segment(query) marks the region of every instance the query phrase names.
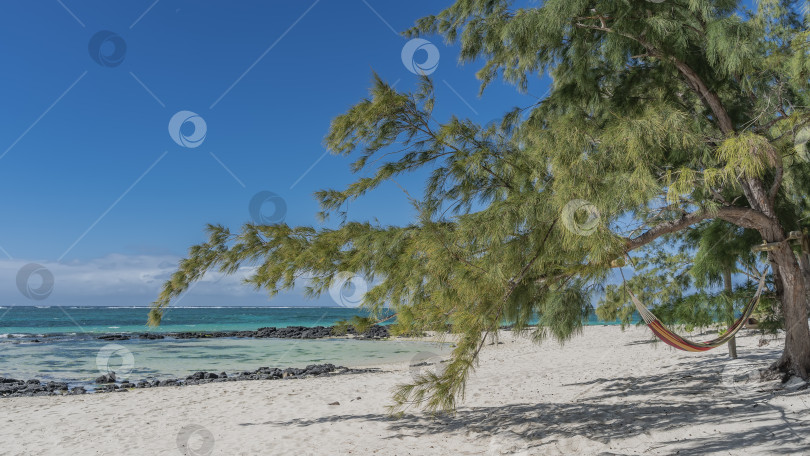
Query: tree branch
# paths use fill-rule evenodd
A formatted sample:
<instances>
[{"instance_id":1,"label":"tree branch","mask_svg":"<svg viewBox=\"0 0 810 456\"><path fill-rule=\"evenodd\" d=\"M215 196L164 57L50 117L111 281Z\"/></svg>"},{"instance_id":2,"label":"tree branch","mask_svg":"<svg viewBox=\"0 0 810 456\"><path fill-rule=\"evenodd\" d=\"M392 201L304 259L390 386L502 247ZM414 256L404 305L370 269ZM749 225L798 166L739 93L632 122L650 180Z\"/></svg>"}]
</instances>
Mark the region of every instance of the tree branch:
<instances>
[{"instance_id":1,"label":"tree branch","mask_svg":"<svg viewBox=\"0 0 810 456\"><path fill-rule=\"evenodd\" d=\"M692 89L703 101L712 112L717 120L720 130L727 136L734 134L735 130L731 119L728 113L718 95L709 89L705 82L689 65L673 56L667 55L662 52L650 43L640 37L617 31L614 29L606 26L603 20L601 26L595 26L576 22L575 26L580 28L618 34L636 42L646 49L649 55L662 59L671 61L686 80L688 84Z\"/></svg>"},{"instance_id":2,"label":"tree branch","mask_svg":"<svg viewBox=\"0 0 810 456\"><path fill-rule=\"evenodd\" d=\"M627 239L625 248L627 252L637 249L654 241L664 235L674 233L705 220L718 218L744 228L759 230L766 229L773 229L774 222L762 213L751 209L739 207L720 207L716 216L703 210L696 211L685 215L678 219L662 223L634 238Z\"/></svg>"}]
</instances>

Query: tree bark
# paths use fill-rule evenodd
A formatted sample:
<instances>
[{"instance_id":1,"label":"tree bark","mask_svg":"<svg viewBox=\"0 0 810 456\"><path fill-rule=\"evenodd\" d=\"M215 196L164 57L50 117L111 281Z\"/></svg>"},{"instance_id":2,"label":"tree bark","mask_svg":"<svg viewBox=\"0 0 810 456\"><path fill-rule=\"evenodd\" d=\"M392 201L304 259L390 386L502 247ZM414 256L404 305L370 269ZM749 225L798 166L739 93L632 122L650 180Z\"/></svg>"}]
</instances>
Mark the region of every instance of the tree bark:
<instances>
[{"instance_id":1,"label":"tree bark","mask_svg":"<svg viewBox=\"0 0 810 456\"><path fill-rule=\"evenodd\" d=\"M807 295L807 286L795 255L787 243L782 243L777 248L770 252L769 258L778 278L777 294L782 304L782 310L785 326L785 347L781 358L771 366L771 369L787 374L794 375L807 379L810 371L810 326L808 326Z\"/></svg>"},{"instance_id":2,"label":"tree bark","mask_svg":"<svg viewBox=\"0 0 810 456\"><path fill-rule=\"evenodd\" d=\"M801 251L799 255L799 265L802 271L804 278L806 290L806 302L809 313L810 311L810 235L804 234L801 239Z\"/></svg>"},{"instance_id":3,"label":"tree bark","mask_svg":"<svg viewBox=\"0 0 810 456\"><path fill-rule=\"evenodd\" d=\"M725 291L728 299L728 304L729 324L733 324L734 319L733 316L733 307L732 294L733 290L732 283L732 275L730 269L726 269L723 274L724 278ZM733 337L728 343L729 357L733 359L738 358L737 354L736 337Z\"/></svg>"}]
</instances>

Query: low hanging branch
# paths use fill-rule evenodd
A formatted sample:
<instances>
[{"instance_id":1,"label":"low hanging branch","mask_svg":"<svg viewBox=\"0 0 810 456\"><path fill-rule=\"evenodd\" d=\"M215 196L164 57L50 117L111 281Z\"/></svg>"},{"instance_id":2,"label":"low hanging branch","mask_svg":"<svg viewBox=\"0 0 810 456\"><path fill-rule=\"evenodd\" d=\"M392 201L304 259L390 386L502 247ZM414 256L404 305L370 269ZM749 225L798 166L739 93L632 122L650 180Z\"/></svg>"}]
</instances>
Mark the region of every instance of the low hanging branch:
<instances>
[{"instance_id":1,"label":"low hanging branch","mask_svg":"<svg viewBox=\"0 0 810 456\"><path fill-rule=\"evenodd\" d=\"M351 201L406 173L425 172L428 176L421 200L412 202L418 214L406 227L346 221L333 228L246 225L235 235L223 227L209 226L209 241L192 248L154 304L150 321L159 323L162 310L208 271L235 272L242 266L256 267L245 283L273 295L301 284L301 277L312 277L304 286L309 296L321 295L343 271L376 279L363 301L372 314L389 305L395 312L397 329L413 334L430 330L455 333L457 344L443 374L430 374L396 391L396 405L418 404L432 410L453 409L486 339L504 320L539 341L550 335L563 342L576 333L592 308L591 288L605 285L616 260L631 252L647 252L662 238L689 243L691 233L704 241L713 227L730 225L741 243L780 242L810 215L804 192L810 181L810 164L783 160L795 150L789 130L795 119L807 119L810 96L805 86L809 72L805 53L784 44L800 39L802 18L777 2L748 16L730 6L721 8L699 2L620 2L601 0L583 6L576 2L545 2L536 7L511 10L507 1L459 0L437 15L421 19L408 35L439 33L459 43L462 61L486 60L479 74L484 86L500 77L525 89L531 76L547 72L555 79L547 96L486 126L454 116L440 121L434 117L435 95L431 81L422 77L414 93L399 92L375 75L369 95L332 122L325 144L334 154L354 157L350 170L364 175L345 188L318 191L324 221ZM784 278L801 277L794 254L782 246L773 254L777 283L791 322L784 364L799 373L810 369L810 333L797 308L796 296L810 288L808 281L784 282ZM617 221L629 220L647 230L629 239L616 229ZM650 208L664 198L671 204L659 214ZM786 117L784 105L795 111ZM751 231L762 237L752 242Z\"/></svg>"}]
</instances>

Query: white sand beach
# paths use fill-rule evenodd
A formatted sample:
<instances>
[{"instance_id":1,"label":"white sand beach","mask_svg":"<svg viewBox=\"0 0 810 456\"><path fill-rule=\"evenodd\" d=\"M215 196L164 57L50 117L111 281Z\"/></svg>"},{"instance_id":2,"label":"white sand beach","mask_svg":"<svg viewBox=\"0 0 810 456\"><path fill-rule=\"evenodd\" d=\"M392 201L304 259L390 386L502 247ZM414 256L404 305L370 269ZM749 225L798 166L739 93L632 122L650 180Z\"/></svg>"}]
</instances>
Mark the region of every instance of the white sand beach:
<instances>
[{"instance_id":1,"label":"white sand beach","mask_svg":"<svg viewBox=\"0 0 810 456\"><path fill-rule=\"evenodd\" d=\"M384 372L298 380L233 382L64 397L11 398L2 400L3 418L0 428L0 455L165 455L194 454L231 455L531 455L810 454L810 390L767 392L778 383L747 383L733 380L733 374L763 366L779 353L783 342L775 340L759 348L759 336L744 334L739 339L740 360L728 361L725 347L699 354L676 351L662 344L651 344L648 329L594 326L562 347L551 340L539 346L502 331L500 344L487 346L456 415L432 418L412 409L400 419L390 419L386 411L394 385L411 379L408 365L382 366Z\"/></svg>"}]
</instances>

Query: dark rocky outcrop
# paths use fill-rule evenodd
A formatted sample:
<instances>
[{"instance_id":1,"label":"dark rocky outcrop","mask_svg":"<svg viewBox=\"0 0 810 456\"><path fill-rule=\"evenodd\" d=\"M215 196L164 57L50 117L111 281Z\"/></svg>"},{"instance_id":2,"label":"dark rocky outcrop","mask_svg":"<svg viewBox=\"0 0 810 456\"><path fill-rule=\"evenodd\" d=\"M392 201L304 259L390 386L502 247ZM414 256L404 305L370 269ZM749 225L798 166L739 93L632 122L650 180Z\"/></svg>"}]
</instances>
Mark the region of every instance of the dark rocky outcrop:
<instances>
[{"instance_id":1,"label":"dark rocky outcrop","mask_svg":"<svg viewBox=\"0 0 810 456\"><path fill-rule=\"evenodd\" d=\"M34 379L27 381L0 377L0 397L42 396L68 394L80 394L75 387L72 391L69 391L67 383L50 381L46 383L41 382L40 380ZM81 388L82 392L85 389Z\"/></svg>"},{"instance_id":2,"label":"dark rocky outcrop","mask_svg":"<svg viewBox=\"0 0 810 456\"><path fill-rule=\"evenodd\" d=\"M115 383L116 379L116 375L114 371L109 373L96 378L95 381L96 384L106 384Z\"/></svg>"},{"instance_id":3,"label":"dark rocky outcrop","mask_svg":"<svg viewBox=\"0 0 810 456\"><path fill-rule=\"evenodd\" d=\"M317 326L313 327L293 326L281 328L271 327L264 327L254 331L227 331L205 332L173 332L157 334L151 333L143 333L138 335L138 339L151 340L163 339L167 337L177 339L229 338L269 338L292 339L317 339L333 337L341 337L347 335L351 335L358 339L371 340L377 340L391 337L387 326L373 325L364 332L359 334L352 325L342 328L335 326ZM130 336L123 334L111 334L97 337L98 339L111 341L120 340L129 340Z\"/></svg>"},{"instance_id":4,"label":"dark rocky outcrop","mask_svg":"<svg viewBox=\"0 0 810 456\"><path fill-rule=\"evenodd\" d=\"M125 392L132 389L139 389L161 387L176 387L209 383L258 380L287 380L328 375L338 375L356 373L376 372L376 369L354 369L327 364L305 366L305 368L278 368L262 367L254 371L245 371L230 375L224 372L216 373L199 371L188 376L184 379L142 380L134 383L126 380L120 383L115 383L115 373L106 374L96 379L95 393L102 393ZM86 394L87 392L84 386L69 387L68 383L60 382L53 382L43 383L36 379L26 381L0 377L0 397L21 397Z\"/></svg>"},{"instance_id":5,"label":"dark rocky outcrop","mask_svg":"<svg viewBox=\"0 0 810 456\"><path fill-rule=\"evenodd\" d=\"M98 339L100 340L113 341L120 341L129 340L130 336L122 334L109 334L111 335L107 335L99 336Z\"/></svg>"}]
</instances>

